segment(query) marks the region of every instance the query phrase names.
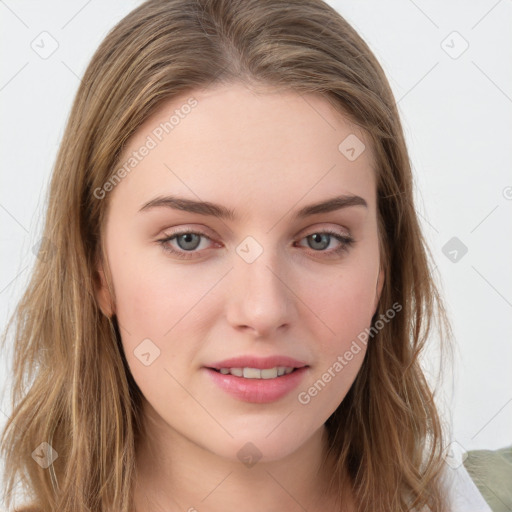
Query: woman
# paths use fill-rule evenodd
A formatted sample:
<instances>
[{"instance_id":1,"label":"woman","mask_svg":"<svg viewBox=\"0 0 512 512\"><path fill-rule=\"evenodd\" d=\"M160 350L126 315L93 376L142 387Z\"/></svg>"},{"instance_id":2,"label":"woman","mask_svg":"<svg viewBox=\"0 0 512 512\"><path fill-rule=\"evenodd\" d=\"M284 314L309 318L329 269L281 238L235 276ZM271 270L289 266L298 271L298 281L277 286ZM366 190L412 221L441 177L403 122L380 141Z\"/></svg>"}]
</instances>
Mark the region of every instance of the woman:
<instances>
[{"instance_id":1,"label":"woman","mask_svg":"<svg viewBox=\"0 0 512 512\"><path fill-rule=\"evenodd\" d=\"M443 426L418 360L436 317L444 340L450 332L441 299L430 274L428 254L414 208L411 170L398 113L386 76L365 43L338 13L319 0L299 2L148 0L113 28L94 55L77 94L53 174L41 257L16 314L14 410L2 436L9 496L19 476L38 510L85 511L264 510L450 510L445 484Z\"/></svg>"}]
</instances>

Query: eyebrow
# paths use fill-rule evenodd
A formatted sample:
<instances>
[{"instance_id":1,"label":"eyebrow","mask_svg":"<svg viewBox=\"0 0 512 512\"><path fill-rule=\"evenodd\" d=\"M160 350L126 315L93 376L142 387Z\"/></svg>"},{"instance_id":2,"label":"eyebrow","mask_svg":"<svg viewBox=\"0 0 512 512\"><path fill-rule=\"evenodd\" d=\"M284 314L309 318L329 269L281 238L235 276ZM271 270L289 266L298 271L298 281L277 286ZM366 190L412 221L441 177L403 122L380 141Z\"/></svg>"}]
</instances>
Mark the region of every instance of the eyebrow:
<instances>
[{"instance_id":1,"label":"eyebrow","mask_svg":"<svg viewBox=\"0 0 512 512\"><path fill-rule=\"evenodd\" d=\"M209 202L199 201L173 196L159 196L147 202L140 208L139 212L144 212L158 207L162 207L174 209L234 221L236 217L235 211L224 206ZM323 213L327 213L354 206L359 206L368 207L366 200L359 196L355 195L342 195L303 207L296 214L298 218L302 218L313 215Z\"/></svg>"}]
</instances>

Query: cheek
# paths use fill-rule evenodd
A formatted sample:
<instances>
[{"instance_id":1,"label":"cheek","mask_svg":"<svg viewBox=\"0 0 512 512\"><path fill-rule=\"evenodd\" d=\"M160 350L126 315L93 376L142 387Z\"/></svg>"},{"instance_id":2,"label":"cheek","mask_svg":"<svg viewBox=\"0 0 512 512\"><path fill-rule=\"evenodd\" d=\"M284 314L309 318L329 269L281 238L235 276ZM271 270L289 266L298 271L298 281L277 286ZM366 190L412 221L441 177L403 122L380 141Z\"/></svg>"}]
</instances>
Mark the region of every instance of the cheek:
<instances>
[{"instance_id":1,"label":"cheek","mask_svg":"<svg viewBox=\"0 0 512 512\"><path fill-rule=\"evenodd\" d=\"M303 293L308 305L319 320L323 321L324 326L322 339L329 338L333 341L353 337L370 325L372 316L376 290L376 283L371 269L347 270L325 281L317 280L317 286L305 289Z\"/></svg>"},{"instance_id":2,"label":"cheek","mask_svg":"<svg viewBox=\"0 0 512 512\"><path fill-rule=\"evenodd\" d=\"M215 317L208 313L215 294L215 285L222 275L217 269L206 271L199 277L193 265L172 266L162 259L155 264L148 264L148 257L134 250L120 258L112 257L112 272L116 295L116 310L122 337L122 342L128 363L136 380L140 379L141 388L154 379L163 379L164 383L170 380L168 374L162 372L166 369L171 369L181 381L189 362L200 346L200 343ZM150 367L141 366L141 361L136 357L148 352L152 361Z\"/></svg>"},{"instance_id":3,"label":"cheek","mask_svg":"<svg viewBox=\"0 0 512 512\"><path fill-rule=\"evenodd\" d=\"M166 333L181 319L185 319L201 298L212 286L215 277L206 272L203 278L199 279L191 266L185 265L179 268L167 263L162 255L157 265L140 250L127 254L122 258L118 255L113 255L113 269L112 273L116 292L116 308L119 319L124 318L128 331L131 324L133 330L145 334L153 333L156 337L161 337Z\"/></svg>"},{"instance_id":4,"label":"cheek","mask_svg":"<svg viewBox=\"0 0 512 512\"><path fill-rule=\"evenodd\" d=\"M367 330L371 324L372 311L375 295L375 284L370 270L363 272L348 272L331 281L320 289L308 294L308 305L314 313L311 317L309 329L316 346L317 359L314 372L308 382L301 388L298 398L300 404L306 405L314 411L314 415L325 416L327 411L331 414L341 402L352 385L361 368L367 348ZM320 401L314 398L321 395Z\"/></svg>"}]
</instances>

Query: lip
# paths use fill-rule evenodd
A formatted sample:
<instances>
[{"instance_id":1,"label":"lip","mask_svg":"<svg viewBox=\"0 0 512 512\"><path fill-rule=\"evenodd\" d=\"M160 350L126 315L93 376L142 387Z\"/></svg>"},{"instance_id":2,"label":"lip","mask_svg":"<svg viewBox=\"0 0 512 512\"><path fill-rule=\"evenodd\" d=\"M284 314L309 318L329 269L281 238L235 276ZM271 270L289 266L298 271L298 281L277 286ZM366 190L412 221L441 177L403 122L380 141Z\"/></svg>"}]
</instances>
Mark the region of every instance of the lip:
<instances>
[{"instance_id":1,"label":"lip","mask_svg":"<svg viewBox=\"0 0 512 512\"><path fill-rule=\"evenodd\" d=\"M268 379L249 379L228 374L223 374L211 368L206 367L202 369L207 373L215 384L219 386L221 389L237 399L245 402L258 403L267 403L276 401L288 394L299 385L309 368L308 366L303 366L290 373L279 377ZM288 366L286 365L273 365L276 366ZM229 367L239 367L237 366L226 366ZM252 367L245 365L244 363L244 367Z\"/></svg>"},{"instance_id":2,"label":"lip","mask_svg":"<svg viewBox=\"0 0 512 512\"><path fill-rule=\"evenodd\" d=\"M274 356L265 357L247 356L240 356L231 358L221 361L205 365L206 368L213 368L219 370L222 368L247 368L268 369L280 366L299 368L309 366L305 363L287 356L276 355Z\"/></svg>"}]
</instances>

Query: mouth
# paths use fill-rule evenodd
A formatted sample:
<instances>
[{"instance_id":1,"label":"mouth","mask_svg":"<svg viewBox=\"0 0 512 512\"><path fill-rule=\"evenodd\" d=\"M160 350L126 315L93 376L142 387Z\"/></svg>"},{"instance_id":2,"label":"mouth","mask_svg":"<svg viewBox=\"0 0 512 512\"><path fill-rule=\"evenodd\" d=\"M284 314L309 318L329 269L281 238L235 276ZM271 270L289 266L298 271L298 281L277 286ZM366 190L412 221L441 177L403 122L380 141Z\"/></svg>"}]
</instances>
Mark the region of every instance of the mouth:
<instances>
[{"instance_id":1,"label":"mouth","mask_svg":"<svg viewBox=\"0 0 512 512\"><path fill-rule=\"evenodd\" d=\"M203 368L213 383L223 391L240 401L260 404L273 402L283 399L299 386L308 373L309 366L295 367L278 366L264 369L249 367L225 367L217 368L207 367Z\"/></svg>"},{"instance_id":2,"label":"mouth","mask_svg":"<svg viewBox=\"0 0 512 512\"><path fill-rule=\"evenodd\" d=\"M274 379L288 375L296 371L301 368L293 367L278 366L271 368L263 369L247 367L223 368L218 369L216 368L207 368L223 375L231 375L246 379Z\"/></svg>"}]
</instances>

